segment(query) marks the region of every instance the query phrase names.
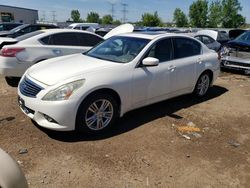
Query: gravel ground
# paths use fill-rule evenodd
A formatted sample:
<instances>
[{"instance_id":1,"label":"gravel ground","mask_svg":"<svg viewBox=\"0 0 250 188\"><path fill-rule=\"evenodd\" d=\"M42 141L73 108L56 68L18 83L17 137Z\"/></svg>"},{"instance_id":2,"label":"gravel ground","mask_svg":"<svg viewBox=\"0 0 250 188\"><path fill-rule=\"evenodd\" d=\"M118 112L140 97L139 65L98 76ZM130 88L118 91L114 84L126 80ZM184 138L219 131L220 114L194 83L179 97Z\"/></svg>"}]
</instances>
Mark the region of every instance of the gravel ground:
<instances>
[{"instance_id":1,"label":"gravel ground","mask_svg":"<svg viewBox=\"0 0 250 188\"><path fill-rule=\"evenodd\" d=\"M200 188L221 187L249 187L250 183L250 77L245 75L223 73L211 89L207 97L198 100L189 95L176 98L130 112L123 117L109 133L93 137L69 132L64 133L45 130L34 125L18 108L16 89L7 86L3 77L0 77L0 147L9 153L14 159L18 161L26 176L30 187L56 187L131 188L160 187L164 188L185 187ZM18 154L20 149L27 149L28 153Z\"/></svg>"}]
</instances>

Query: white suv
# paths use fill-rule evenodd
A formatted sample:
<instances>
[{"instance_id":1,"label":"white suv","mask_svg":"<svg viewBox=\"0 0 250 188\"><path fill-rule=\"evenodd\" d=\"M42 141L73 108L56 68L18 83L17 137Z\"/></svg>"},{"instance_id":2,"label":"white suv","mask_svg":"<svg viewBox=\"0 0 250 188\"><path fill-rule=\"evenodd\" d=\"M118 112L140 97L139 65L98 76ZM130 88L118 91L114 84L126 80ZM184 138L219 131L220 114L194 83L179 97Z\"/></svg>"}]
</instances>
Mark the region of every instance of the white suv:
<instances>
[{"instance_id":1,"label":"white suv","mask_svg":"<svg viewBox=\"0 0 250 188\"><path fill-rule=\"evenodd\" d=\"M198 97L204 96L213 82L217 77L219 73L219 62L217 53L208 49L205 45L193 38L187 36L175 34L139 33L131 33L116 36L108 39L84 54L71 55L48 60L43 63L35 65L29 69L23 76L18 88L19 102L22 111L41 126L53 130L66 131L76 129L94 133L103 131L110 127L114 123L117 118L122 116L129 111L147 105L181 95L194 92Z\"/></svg>"}]
</instances>

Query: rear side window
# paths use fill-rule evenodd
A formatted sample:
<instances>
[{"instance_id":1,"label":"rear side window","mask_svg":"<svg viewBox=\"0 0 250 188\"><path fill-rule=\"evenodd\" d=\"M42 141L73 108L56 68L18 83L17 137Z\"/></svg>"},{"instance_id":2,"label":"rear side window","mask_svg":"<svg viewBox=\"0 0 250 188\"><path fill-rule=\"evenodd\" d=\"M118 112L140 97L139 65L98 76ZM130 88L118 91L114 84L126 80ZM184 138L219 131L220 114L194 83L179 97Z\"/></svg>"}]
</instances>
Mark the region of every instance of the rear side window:
<instances>
[{"instance_id":1,"label":"rear side window","mask_svg":"<svg viewBox=\"0 0 250 188\"><path fill-rule=\"evenodd\" d=\"M28 33L39 30L39 27L37 26L29 26L27 27L20 30L20 31L24 33Z\"/></svg>"},{"instance_id":2,"label":"rear side window","mask_svg":"<svg viewBox=\"0 0 250 188\"><path fill-rule=\"evenodd\" d=\"M172 59L173 50L172 45L171 39L164 39L160 41L153 45L153 46L150 50L147 55L147 57L153 57L159 59L160 62L168 61Z\"/></svg>"},{"instance_id":3,"label":"rear side window","mask_svg":"<svg viewBox=\"0 0 250 188\"><path fill-rule=\"evenodd\" d=\"M215 41L211 38L207 36L202 36L202 42L205 44L210 44L214 42Z\"/></svg>"},{"instance_id":4,"label":"rear side window","mask_svg":"<svg viewBox=\"0 0 250 188\"><path fill-rule=\"evenodd\" d=\"M85 33L59 33L61 34L56 34L45 37L41 39L42 43L48 45L58 45L75 46L94 46L103 41L103 39L97 36L91 34Z\"/></svg>"},{"instance_id":5,"label":"rear side window","mask_svg":"<svg viewBox=\"0 0 250 188\"><path fill-rule=\"evenodd\" d=\"M45 37L39 40L44 44L47 45L50 45L50 40L51 36L46 36L48 37Z\"/></svg>"},{"instance_id":6,"label":"rear side window","mask_svg":"<svg viewBox=\"0 0 250 188\"><path fill-rule=\"evenodd\" d=\"M79 43L77 37L75 33L58 33L60 34L56 34L42 38L41 40L44 44L49 45L57 45L74 46L79 46Z\"/></svg>"},{"instance_id":7,"label":"rear side window","mask_svg":"<svg viewBox=\"0 0 250 188\"><path fill-rule=\"evenodd\" d=\"M75 35L77 35L79 42L79 46L94 46L103 41L103 39L95 35L86 33L78 33Z\"/></svg>"},{"instance_id":8,"label":"rear side window","mask_svg":"<svg viewBox=\"0 0 250 188\"><path fill-rule=\"evenodd\" d=\"M185 38L175 38L173 39L174 47L174 57L175 59L188 57L197 55L201 54L201 44L196 41L191 39Z\"/></svg>"}]
</instances>

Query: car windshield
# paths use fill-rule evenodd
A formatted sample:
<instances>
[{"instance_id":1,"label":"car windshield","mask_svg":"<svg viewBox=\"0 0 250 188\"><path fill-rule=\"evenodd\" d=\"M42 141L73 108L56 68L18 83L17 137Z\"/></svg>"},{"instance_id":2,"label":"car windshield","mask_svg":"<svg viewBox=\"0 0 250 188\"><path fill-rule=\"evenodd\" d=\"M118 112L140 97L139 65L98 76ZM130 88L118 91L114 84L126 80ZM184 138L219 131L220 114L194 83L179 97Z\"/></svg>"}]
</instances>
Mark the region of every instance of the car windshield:
<instances>
[{"instance_id":1,"label":"car windshield","mask_svg":"<svg viewBox=\"0 0 250 188\"><path fill-rule=\"evenodd\" d=\"M133 60L149 42L150 40L146 39L130 37L126 37L118 36L117 37L113 37L103 42L86 53L85 55L97 58L99 59L111 61L121 63L127 63Z\"/></svg>"},{"instance_id":2,"label":"car windshield","mask_svg":"<svg viewBox=\"0 0 250 188\"><path fill-rule=\"evenodd\" d=\"M21 41L29 38L43 33L45 32L41 30L37 30L39 31L36 31L23 35L16 38L18 40L16 41Z\"/></svg>"},{"instance_id":3,"label":"car windshield","mask_svg":"<svg viewBox=\"0 0 250 188\"><path fill-rule=\"evenodd\" d=\"M25 25L21 25L17 27L16 27L9 31L10 33L14 33L17 32L22 29L29 25L30 24L23 24Z\"/></svg>"},{"instance_id":4,"label":"car windshield","mask_svg":"<svg viewBox=\"0 0 250 188\"><path fill-rule=\"evenodd\" d=\"M250 32L245 32L239 36L235 39L234 40L234 41L241 42L245 42L250 43Z\"/></svg>"}]
</instances>

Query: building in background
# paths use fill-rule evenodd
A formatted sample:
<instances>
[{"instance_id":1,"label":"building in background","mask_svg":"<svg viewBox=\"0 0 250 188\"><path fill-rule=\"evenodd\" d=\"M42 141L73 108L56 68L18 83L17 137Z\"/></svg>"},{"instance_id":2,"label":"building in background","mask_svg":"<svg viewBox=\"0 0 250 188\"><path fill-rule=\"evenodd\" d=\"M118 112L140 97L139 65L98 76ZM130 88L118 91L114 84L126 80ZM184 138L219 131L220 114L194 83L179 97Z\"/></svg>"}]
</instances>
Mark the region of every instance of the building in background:
<instances>
[{"instance_id":1,"label":"building in background","mask_svg":"<svg viewBox=\"0 0 250 188\"><path fill-rule=\"evenodd\" d=\"M37 22L38 18L38 10L24 8L11 6L4 5L0 5L0 22L9 22L22 23L33 24Z\"/></svg>"}]
</instances>

